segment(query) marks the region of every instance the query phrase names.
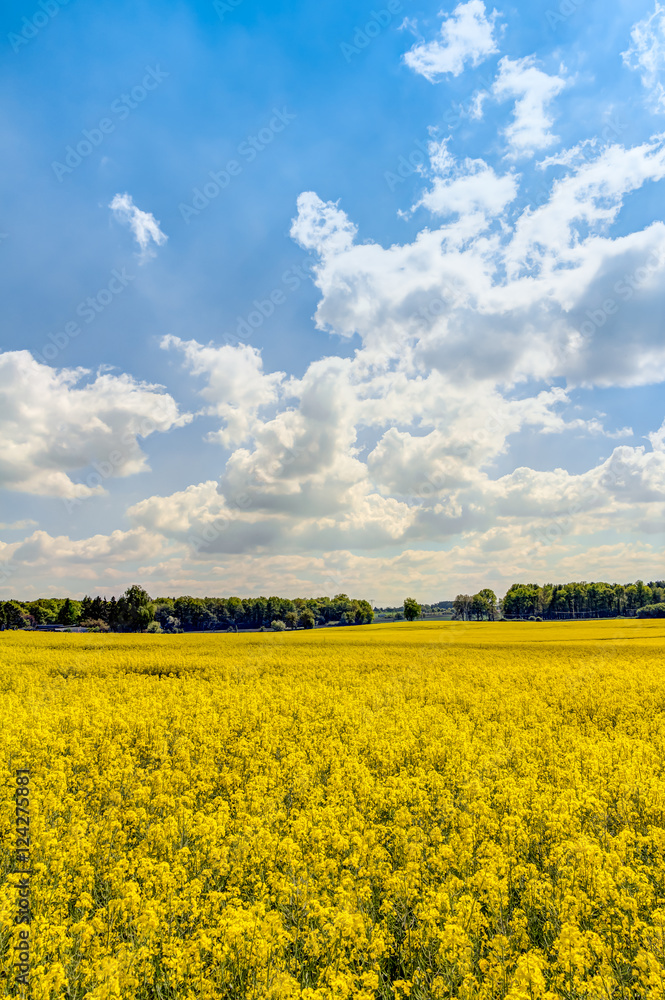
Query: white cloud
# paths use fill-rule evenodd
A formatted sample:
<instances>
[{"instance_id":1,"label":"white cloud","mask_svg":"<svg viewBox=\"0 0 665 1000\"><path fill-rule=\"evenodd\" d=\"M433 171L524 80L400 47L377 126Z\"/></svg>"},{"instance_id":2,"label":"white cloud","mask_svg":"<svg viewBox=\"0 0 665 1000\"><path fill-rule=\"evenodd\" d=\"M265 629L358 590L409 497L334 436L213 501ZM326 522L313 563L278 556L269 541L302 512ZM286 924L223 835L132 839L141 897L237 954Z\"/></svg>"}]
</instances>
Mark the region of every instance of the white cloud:
<instances>
[{"instance_id":1,"label":"white cloud","mask_svg":"<svg viewBox=\"0 0 665 1000\"><path fill-rule=\"evenodd\" d=\"M0 353L0 488L62 498L81 498L105 492L98 474L94 486L74 482L70 474L104 462L105 473L101 478L124 477L148 468L146 456L139 445L139 438L183 424L192 418L180 415L173 397L159 391L161 387L135 381L128 375L102 374L83 385L87 371L81 368L56 370L39 363L26 351Z\"/></svg>"},{"instance_id":2,"label":"white cloud","mask_svg":"<svg viewBox=\"0 0 665 1000\"><path fill-rule=\"evenodd\" d=\"M100 564L114 565L136 560L150 559L154 556L155 546L163 544L164 539L139 528L124 532L117 530L108 535L99 534L88 538L78 540L63 536L54 537L43 531L37 531L14 548L13 557L14 565L27 567L49 566L58 567L61 574L67 566L91 567L93 576L98 573Z\"/></svg>"},{"instance_id":3,"label":"white cloud","mask_svg":"<svg viewBox=\"0 0 665 1000\"><path fill-rule=\"evenodd\" d=\"M79 540L36 532L22 542L0 545L0 554L17 566L15 581L52 571L54 576L121 590L136 579L148 581L152 593L354 593L392 604L411 591L432 600L489 584L499 591L516 579L621 578L662 572L660 538L665 517L665 423L647 435L644 447L606 444L633 434L572 395L572 387L639 386L665 380L662 316L665 312L665 221L631 231L622 212L630 193L665 180L665 134L630 148L586 139L537 163L548 193L530 205L529 170L503 172L484 159L454 158L450 141L431 142L421 193L414 206L431 213L430 223L404 244L359 243L357 227L337 203L301 193L291 235L317 259L313 277L320 294L315 323L322 330L360 342L350 357L323 357L309 364L300 378L265 370L259 350L164 337L161 347L175 351L197 383L203 412L220 422L209 438L230 451L210 450L216 464L201 482L167 496L148 496L127 510L131 529ZM143 417L163 431L183 421L172 398L126 377L99 376L87 385L83 371L56 373L19 351L0 364L0 387L9 387L0 415L0 476L11 488L67 497L83 496L102 488L74 483L69 474L107 458L119 439L129 443L113 470L120 476L146 467L137 439L146 432ZM516 99L514 120L505 133L513 154L530 155L553 144L550 104L566 83L539 70L531 59L502 60L493 96ZM461 70L495 49L494 18L478 1L456 7L435 44L415 46L406 61L429 79ZM519 448L539 437L545 466L550 443L559 455L582 438L589 455L584 471L528 467ZM144 251L157 241L139 218ZM160 425L152 415L167 400Z\"/></svg>"},{"instance_id":4,"label":"white cloud","mask_svg":"<svg viewBox=\"0 0 665 1000\"><path fill-rule=\"evenodd\" d=\"M323 203L314 192L305 192L299 195L297 203L298 214L292 225L291 235L302 247L320 249L325 248L326 253L342 252L351 248L358 229L338 207L338 202Z\"/></svg>"},{"instance_id":5,"label":"white cloud","mask_svg":"<svg viewBox=\"0 0 665 1000\"><path fill-rule=\"evenodd\" d=\"M533 56L515 60L505 57L500 60L498 77L493 86L493 95L501 101L511 98L517 98L514 111L514 120L504 132L513 156L532 156L535 150L549 147L558 139L549 132L554 120L548 112L548 107L554 99L566 87L566 81L561 76L551 76L536 67Z\"/></svg>"},{"instance_id":6,"label":"white cloud","mask_svg":"<svg viewBox=\"0 0 665 1000\"><path fill-rule=\"evenodd\" d=\"M648 181L658 181L665 177L665 134L654 136L651 140L638 146L628 148L615 144L600 150L596 156L577 165L564 177L554 181L549 199L534 211L527 209L516 222L509 256L513 271L546 260L548 268L580 262L585 248L591 252L594 245L592 238L582 239L581 234L604 234L618 216L627 194L640 188ZM621 246L621 241L615 240L615 247ZM603 247L608 248L612 245L607 242Z\"/></svg>"},{"instance_id":7,"label":"white cloud","mask_svg":"<svg viewBox=\"0 0 665 1000\"><path fill-rule=\"evenodd\" d=\"M209 404L205 412L223 417L225 426L211 437L226 446L242 443L251 433L259 410L277 402L281 384L284 378L283 373L264 374L261 354L256 348L248 345L203 346L194 340L186 341L168 335L161 340L161 348L180 350L184 357L184 363L193 375L204 376L208 382L201 391L201 397Z\"/></svg>"},{"instance_id":8,"label":"white cloud","mask_svg":"<svg viewBox=\"0 0 665 1000\"><path fill-rule=\"evenodd\" d=\"M459 166L448 149L448 139L440 143L431 143L429 149L433 178L432 187L422 195L412 208L425 207L434 214L468 216L477 213L490 218L498 216L517 197L519 177L512 173L498 176L493 169L481 159L474 160L467 158Z\"/></svg>"},{"instance_id":9,"label":"white cloud","mask_svg":"<svg viewBox=\"0 0 665 1000\"><path fill-rule=\"evenodd\" d=\"M665 419L658 430L649 434L648 437L654 451L665 453Z\"/></svg>"},{"instance_id":10,"label":"white cloud","mask_svg":"<svg viewBox=\"0 0 665 1000\"><path fill-rule=\"evenodd\" d=\"M115 195L109 206L118 221L129 226L140 248L139 262L143 263L155 256L154 244L161 247L169 238L159 229L159 223L152 214L141 210L134 204L133 199L128 193Z\"/></svg>"},{"instance_id":11,"label":"white cloud","mask_svg":"<svg viewBox=\"0 0 665 1000\"><path fill-rule=\"evenodd\" d=\"M364 346L357 363L387 363L391 357L403 372L440 371L449 392L450 383L480 383L506 387L528 379L566 378L570 384L635 386L665 379L665 355L661 319L664 310L665 224L658 222L639 232L613 237L608 233L629 193L665 177L665 136L658 136L632 149L616 145L604 148L553 183L550 198L537 208L506 205L489 235L487 214L477 209L438 229L421 231L411 243L387 247L352 243L349 236L355 229L343 211L308 194L298 201L307 221L295 220L292 235L308 232L307 247L321 258L313 274L322 296L316 312L317 327L348 338L359 333ZM515 175L502 191L476 160L454 167L444 147L437 147L450 174L437 189L435 168L433 186L424 197L435 209L472 208L495 211L511 196ZM475 185L476 172L487 177L484 207ZM325 238L317 243L316 215L326 217ZM336 241L335 226L345 237Z\"/></svg>"},{"instance_id":12,"label":"white cloud","mask_svg":"<svg viewBox=\"0 0 665 1000\"><path fill-rule=\"evenodd\" d=\"M632 69L641 71L642 83L649 93L649 98L655 110L665 114L665 86L663 82L665 78L665 8L656 0L653 13L634 25L631 32L631 45L622 55L625 64Z\"/></svg>"},{"instance_id":13,"label":"white cloud","mask_svg":"<svg viewBox=\"0 0 665 1000\"><path fill-rule=\"evenodd\" d=\"M119 592L139 578L153 593L238 593L245 595L273 592L294 596L345 591L381 603L398 603L410 589L429 601L491 585L501 594L510 583L525 576L534 579L600 578L618 580L661 575L662 545L654 537L662 534L665 515L665 452L621 446L596 467L575 476L560 467L548 472L521 467L495 480L477 468L472 456L495 449L495 424L477 419L472 431L472 405L453 436L435 432L422 439L390 427L366 463L368 475L325 511L286 505L271 508L262 495L222 496L214 479L171 495L150 497L128 509L132 529L78 540L37 531L21 542L0 545L1 559L13 567L10 581L0 579L2 594L42 577L53 581L39 592L60 591L65 578L82 592ZM507 426L551 420L545 393L536 400L505 401ZM384 497L370 481L396 494ZM461 449L464 431L471 452ZM616 537L635 538L617 546ZM503 417L495 418L500 437Z\"/></svg>"},{"instance_id":14,"label":"white cloud","mask_svg":"<svg viewBox=\"0 0 665 1000\"><path fill-rule=\"evenodd\" d=\"M283 569L282 593L296 566L309 582L310 592L354 591L387 602L401 601L406 584L417 584L421 595L427 600L489 584L500 589L526 573L535 578L567 578L567 559L594 565L595 551L604 551L603 538L640 532L661 533L665 507L665 459L662 454L622 445L605 462L577 476L559 468L548 472L521 467L495 481L454 456L448 461L447 476L434 471L447 444L442 436L424 443L393 429L388 430L375 458L392 479L386 486L404 493L420 480L419 488L404 501L362 488L349 497L339 510L323 516L292 511L268 511L250 501L242 510L225 502L212 480L168 497L152 497L136 505L128 513L145 538L165 537L146 573L160 581L165 571L188 574L209 592L208 580L226 581L227 591L266 592L274 570ZM645 562L638 575L658 571L655 546L641 543ZM634 561L623 561L603 573L613 579L630 578ZM190 555L186 560L178 554L177 546L187 543ZM377 462L368 463L373 477L377 472ZM264 576L258 572L258 560L264 563ZM161 553L173 552L166 564ZM435 552L421 549L435 545Z\"/></svg>"},{"instance_id":15,"label":"white cloud","mask_svg":"<svg viewBox=\"0 0 665 1000\"><path fill-rule=\"evenodd\" d=\"M485 4L482 0L471 0L458 4L450 16L443 20L440 31L440 38L430 42L415 45L404 57L406 64L417 73L434 83L442 74L460 75L468 62L474 67L499 50L493 33L498 11L487 16Z\"/></svg>"}]
</instances>

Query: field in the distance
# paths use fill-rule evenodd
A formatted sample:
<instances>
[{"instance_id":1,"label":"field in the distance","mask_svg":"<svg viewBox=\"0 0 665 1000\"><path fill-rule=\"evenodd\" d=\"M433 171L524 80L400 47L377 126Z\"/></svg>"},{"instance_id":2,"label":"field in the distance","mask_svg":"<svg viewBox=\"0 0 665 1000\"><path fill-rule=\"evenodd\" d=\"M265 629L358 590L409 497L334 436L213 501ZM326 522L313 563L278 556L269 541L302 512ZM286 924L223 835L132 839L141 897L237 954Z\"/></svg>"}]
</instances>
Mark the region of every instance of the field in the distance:
<instances>
[{"instance_id":1,"label":"field in the distance","mask_svg":"<svg viewBox=\"0 0 665 1000\"><path fill-rule=\"evenodd\" d=\"M665 985L665 621L618 621L575 624L398 624L283 634L143 636L0 633L0 767L2 996L19 996L11 966L17 896L13 878L15 769L31 768L33 1000L304 998L311 1000L374 1000L378 998L663 998Z\"/></svg>"}]
</instances>

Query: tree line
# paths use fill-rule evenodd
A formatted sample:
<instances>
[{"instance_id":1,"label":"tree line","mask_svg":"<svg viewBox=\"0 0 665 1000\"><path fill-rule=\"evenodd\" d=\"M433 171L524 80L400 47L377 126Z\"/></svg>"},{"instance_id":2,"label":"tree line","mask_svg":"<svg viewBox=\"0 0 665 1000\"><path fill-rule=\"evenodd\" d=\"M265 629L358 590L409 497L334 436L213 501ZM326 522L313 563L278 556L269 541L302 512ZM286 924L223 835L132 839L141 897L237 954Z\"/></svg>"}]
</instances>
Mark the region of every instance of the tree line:
<instances>
[{"instance_id":1,"label":"tree line","mask_svg":"<svg viewBox=\"0 0 665 1000\"><path fill-rule=\"evenodd\" d=\"M564 584L513 584L502 600L498 601L493 591L485 589L474 595L458 595L452 603L457 620L494 620L498 617L556 619L596 617L615 617L623 615L659 618L665 597L665 581L653 581L647 584L639 580L634 583L624 584L597 582L575 582Z\"/></svg>"},{"instance_id":2,"label":"tree line","mask_svg":"<svg viewBox=\"0 0 665 1000\"><path fill-rule=\"evenodd\" d=\"M141 586L130 586L120 599L85 596L81 601L68 598L39 599L28 602L12 600L0 603L0 629L28 629L44 626L83 627L98 631L129 632L147 631L168 633L249 629L272 629L276 631L300 628L312 628L333 623L344 625L371 624L375 615L368 601L351 599L345 593L332 597L284 599L279 597L230 598L161 597L152 599Z\"/></svg>"},{"instance_id":3,"label":"tree line","mask_svg":"<svg viewBox=\"0 0 665 1000\"><path fill-rule=\"evenodd\" d=\"M395 612L399 609L373 609L367 600L350 599L345 593L329 597L285 599L278 597L239 598L151 597L142 587L134 585L119 598L85 597L80 601L68 598L52 598L23 602L12 600L0 603L0 629L31 629L41 626L83 627L98 631L131 632L147 631L168 633L248 629L281 630L322 626L334 623L342 625L364 625L374 621L374 611ZM410 621L440 609L451 607L457 621L492 621L498 619L555 619L620 616L665 617L665 581L653 581L647 584L639 580L630 584L576 582L565 584L513 584L501 601L489 587L473 595L459 594L452 602L444 601L430 605L421 605L413 598L406 599L398 615Z\"/></svg>"}]
</instances>

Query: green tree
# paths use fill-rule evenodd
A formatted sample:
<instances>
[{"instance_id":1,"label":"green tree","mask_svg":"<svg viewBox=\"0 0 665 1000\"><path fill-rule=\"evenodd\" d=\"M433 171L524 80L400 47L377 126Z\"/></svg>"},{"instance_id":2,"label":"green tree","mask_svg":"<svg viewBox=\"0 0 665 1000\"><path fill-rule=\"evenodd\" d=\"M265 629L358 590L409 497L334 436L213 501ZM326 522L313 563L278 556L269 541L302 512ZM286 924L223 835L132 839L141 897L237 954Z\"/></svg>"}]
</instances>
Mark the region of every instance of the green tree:
<instances>
[{"instance_id":1,"label":"green tree","mask_svg":"<svg viewBox=\"0 0 665 1000\"><path fill-rule=\"evenodd\" d=\"M408 598L404 600L403 609L404 616L407 621L412 621L420 616L422 610L420 605L414 598Z\"/></svg>"},{"instance_id":2,"label":"green tree","mask_svg":"<svg viewBox=\"0 0 665 1000\"><path fill-rule=\"evenodd\" d=\"M300 615L300 621L305 629L313 629L315 625L315 617L313 612L309 608L305 608Z\"/></svg>"},{"instance_id":3,"label":"green tree","mask_svg":"<svg viewBox=\"0 0 665 1000\"><path fill-rule=\"evenodd\" d=\"M470 595L464 594L458 594L454 600L453 605L454 615L456 619L465 621L469 619L473 603L473 599Z\"/></svg>"},{"instance_id":4,"label":"green tree","mask_svg":"<svg viewBox=\"0 0 665 1000\"><path fill-rule=\"evenodd\" d=\"M356 602L357 606L356 613L356 624L371 624L374 619L374 610L369 602L365 600L360 600Z\"/></svg>"},{"instance_id":5,"label":"green tree","mask_svg":"<svg viewBox=\"0 0 665 1000\"><path fill-rule=\"evenodd\" d=\"M120 631L133 632L141 632L145 630L155 617L153 604L150 597L146 591L138 585L133 585L127 589L125 593L118 602L118 625Z\"/></svg>"},{"instance_id":6,"label":"green tree","mask_svg":"<svg viewBox=\"0 0 665 1000\"><path fill-rule=\"evenodd\" d=\"M58 625L71 626L77 625L78 617L78 613L72 602L69 598L66 598L58 614L56 621Z\"/></svg>"},{"instance_id":7,"label":"green tree","mask_svg":"<svg viewBox=\"0 0 665 1000\"><path fill-rule=\"evenodd\" d=\"M475 594L472 599L471 614L475 616L476 620L480 621L489 615L489 608L486 600L479 594Z\"/></svg>"},{"instance_id":8,"label":"green tree","mask_svg":"<svg viewBox=\"0 0 665 1000\"><path fill-rule=\"evenodd\" d=\"M39 601L29 603L25 606L28 612L32 617L36 625L41 625L50 623L50 618L48 609Z\"/></svg>"},{"instance_id":9,"label":"green tree","mask_svg":"<svg viewBox=\"0 0 665 1000\"><path fill-rule=\"evenodd\" d=\"M30 623L28 616L19 602L12 600L5 602L3 610L3 627L13 630L27 628Z\"/></svg>"},{"instance_id":10,"label":"green tree","mask_svg":"<svg viewBox=\"0 0 665 1000\"><path fill-rule=\"evenodd\" d=\"M284 623L288 629L296 629L298 625L298 615L296 611L288 611L284 617Z\"/></svg>"},{"instance_id":11,"label":"green tree","mask_svg":"<svg viewBox=\"0 0 665 1000\"><path fill-rule=\"evenodd\" d=\"M85 619L91 619L94 617L92 613L92 606L93 602L92 598L86 595L81 602L80 609L80 617L81 621Z\"/></svg>"},{"instance_id":12,"label":"green tree","mask_svg":"<svg viewBox=\"0 0 665 1000\"><path fill-rule=\"evenodd\" d=\"M237 597L230 597L227 601L227 612L231 623L237 627L238 623L242 623L242 619L244 614L244 605L242 600Z\"/></svg>"},{"instance_id":13,"label":"green tree","mask_svg":"<svg viewBox=\"0 0 665 1000\"><path fill-rule=\"evenodd\" d=\"M352 603L348 596L342 593L335 596L332 601L333 611L334 611L333 620L337 620L344 624L351 624L354 616L351 614Z\"/></svg>"},{"instance_id":14,"label":"green tree","mask_svg":"<svg viewBox=\"0 0 665 1000\"><path fill-rule=\"evenodd\" d=\"M483 588L477 596L484 602L485 608L485 612L489 620L495 620L497 611L497 598L494 592L488 588Z\"/></svg>"},{"instance_id":15,"label":"green tree","mask_svg":"<svg viewBox=\"0 0 665 1000\"><path fill-rule=\"evenodd\" d=\"M657 604L650 604L640 609L637 614L637 618L665 618L665 603L659 603Z\"/></svg>"}]
</instances>

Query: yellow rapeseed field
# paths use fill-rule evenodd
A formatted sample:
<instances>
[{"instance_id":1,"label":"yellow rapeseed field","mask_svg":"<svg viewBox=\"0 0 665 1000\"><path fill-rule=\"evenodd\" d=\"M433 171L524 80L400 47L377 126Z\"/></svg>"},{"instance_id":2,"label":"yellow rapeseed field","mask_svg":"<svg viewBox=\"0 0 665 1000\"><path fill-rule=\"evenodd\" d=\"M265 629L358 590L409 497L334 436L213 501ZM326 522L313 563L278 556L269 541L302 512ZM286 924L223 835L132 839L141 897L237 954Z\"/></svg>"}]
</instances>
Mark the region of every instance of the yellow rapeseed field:
<instances>
[{"instance_id":1,"label":"yellow rapeseed field","mask_svg":"<svg viewBox=\"0 0 665 1000\"><path fill-rule=\"evenodd\" d=\"M415 623L278 634L139 636L0 633L1 863L2 998L27 995L11 968L16 937L15 774L20 767L31 772L31 987L33 1000L300 998L307 1000L372 1000L376 998L549 1000L553 998L665 998L665 621L564 624Z\"/></svg>"}]
</instances>

